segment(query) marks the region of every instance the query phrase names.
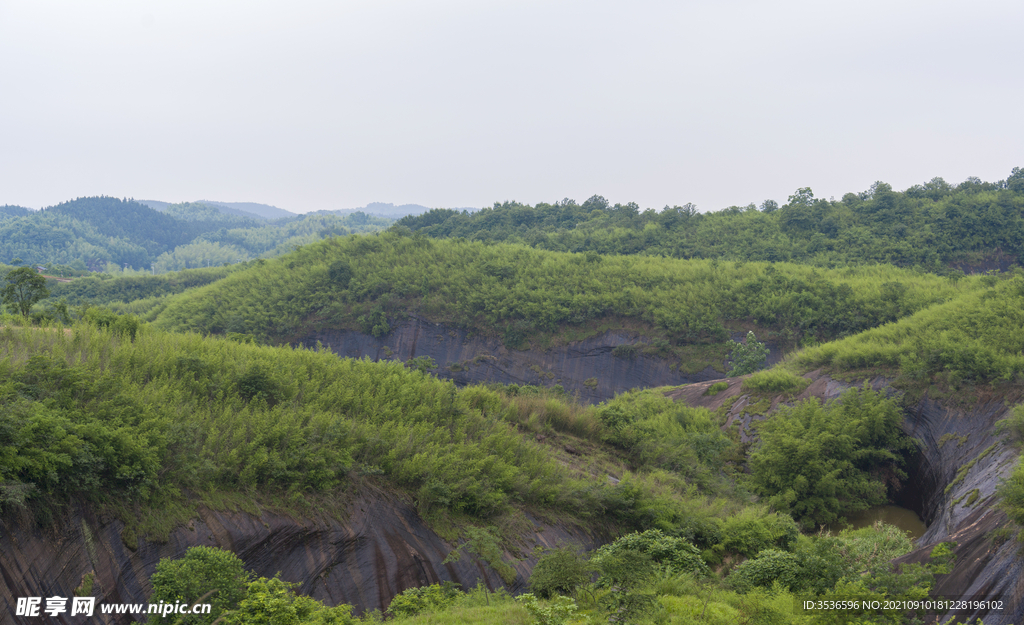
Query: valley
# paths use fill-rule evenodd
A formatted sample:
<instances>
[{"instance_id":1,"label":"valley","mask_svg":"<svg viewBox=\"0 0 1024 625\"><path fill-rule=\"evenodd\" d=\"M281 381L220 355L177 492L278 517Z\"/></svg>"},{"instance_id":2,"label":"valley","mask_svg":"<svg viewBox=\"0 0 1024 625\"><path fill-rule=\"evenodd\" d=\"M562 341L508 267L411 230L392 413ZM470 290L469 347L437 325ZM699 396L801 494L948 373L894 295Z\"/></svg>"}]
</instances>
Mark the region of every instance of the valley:
<instances>
[{"instance_id":1,"label":"valley","mask_svg":"<svg viewBox=\"0 0 1024 625\"><path fill-rule=\"evenodd\" d=\"M918 186L901 193L882 186L832 202L796 194L787 205L699 214L685 209L642 212L602 201L426 213L397 221L348 215L230 228L225 220L251 219L198 204L152 208L108 199L79 200L36 218L7 209L1 249L67 274L21 312L13 289L0 323L0 571L9 622L33 622L12 612L19 596L87 594L107 603L143 603L174 595L159 572L216 551L238 559L246 575L232 582L244 598L219 608L227 623L257 622L256 603L295 615L296 625L336 623L519 622L549 622L729 623L923 622L924 617L999 625L1024 622L1019 532L1024 521L1024 470L1017 465L1024 433L1024 279L1020 268L1024 194L1016 169L1008 182ZM41 226L93 230L152 264L194 246L239 245L249 257L181 271L112 271L126 257L107 255L103 273L77 267L66 249L49 257L22 234ZM998 598L1006 607L937 613L862 610L843 615L804 611L801 602L967 597ZM900 506L925 523L913 539L885 523L844 530L844 522L883 506ZM935 236L877 236L897 218ZM107 205L139 217L132 228L96 218ZM791 250L782 259L764 243Z\"/></svg>"}]
</instances>

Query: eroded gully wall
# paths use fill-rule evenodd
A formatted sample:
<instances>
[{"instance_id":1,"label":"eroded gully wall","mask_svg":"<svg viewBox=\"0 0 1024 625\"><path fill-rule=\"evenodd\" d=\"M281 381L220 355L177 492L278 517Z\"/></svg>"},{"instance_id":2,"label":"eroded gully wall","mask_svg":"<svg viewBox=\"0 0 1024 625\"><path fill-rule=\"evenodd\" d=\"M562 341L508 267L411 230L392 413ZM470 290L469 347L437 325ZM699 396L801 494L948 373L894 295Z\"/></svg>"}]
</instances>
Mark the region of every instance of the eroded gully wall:
<instances>
[{"instance_id":1,"label":"eroded gully wall","mask_svg":"<svg viewBox=\"0 0 1024 625\"><path fill-rule=\"evenodd\" d=\"M414 317L399 324L389 335L379 338L349 330L324 330L304 336L295 343L313 348L318 342L343 357L406 361L416 356L430 356L439 366L432 372L439 377L450 379L460 385L493 382L549 386L560 384L569 394L577 394L583 403L594 403L609 399L628 389L675 385L720 378L722 374L710 367L695 374L685 374L671 369L672 361L641 355L629 359L612 356L612 350L619 345L638 343L644 341L626 333L609 332L593 338L545 350L518 351L507 349L499 339L469 335L465 330L454 329Z\"/></svg>"},{"instance_id":2,"label":"eroded gully wall","mask_svg":"<svg viewBox=\"0 0 1024 625\"><path fill-rule=\"evenodd\" d=\"M89 507L79 507L51 528L40 529L28 519L9 519L0 524L0 623L39 623L40 619L15 616L16 597L33 596L71 596L87 574L94 575L94 594L100 603L146 603L151 591L148 581L161 557L179 558L193 545L215 546L234 551L257 575L270 577L279 572L284 580L301 583L300 591L332 605L349 602L360 611L385 608L393 596L407 588L450 580L469 588L481 580L492 589L506 585L493 571L465 556L456 563L442 563L455 546L442 539L423 522L410 502L402 497L365 487L341 519L298 519L271 513L256 515L200 509L199 518L173 531L167 543L139 540L136 550L129 549L121 538L122 522L97 517ZM514 591L522 589L536 560L529 550L538 545L546 547L576 544L590 549L601 541L577 529L534 522L534 530L522 536L524 559L514 563L518 578L507 587ZM97 617L89 622L119 624L134 622L129 617ZM65 615L46 622L81 624L81 618Z\"/></svg>"},{"instance_id":3,"label":"eroded gully wall","mask_svg":"<svg viewBox=\"0 0 1024 625\"><path fill-rule=\"evenodd\" d=\"M1018 553L1020 546L1012 540L1002 543L992 542L988 532L1009 525L1006 515L995 508L997 484L1011 473L1017 461L1018 451L994 435L995 422L1007 416L1008 408L1003 399L935 401L925 397L906 410L902 429L922 443L920 454L909 460L908 478L896 502L919 513L928 526L927 532L917 542L917 549L897 562L925 562L936 543L955 540L956 565L951 573L939 576L932 595L953 598L971 596L1002 599L1008 608L1001 614L983 610L947 615L942 622L955 615L961 620L982 618L986 625L1024 624L1024 560ZM758 418L740 414L751 399L741 388L743 378L729 378L727 389L711 397L702 395L711 382L690 385L667 393L677 400L714 410L733 400L726 427L738 422L744 441L752 440L751 421ZM834 399L853 385L814 371L806 376L813 382L794 402L814 396L823 400ZM869 380L873 389L894 391L884 377ZM959 482L956 474L966 465L971 465ZM780 398L774 398L772 410L781 403Z\"/></svg>"}]
</instances>

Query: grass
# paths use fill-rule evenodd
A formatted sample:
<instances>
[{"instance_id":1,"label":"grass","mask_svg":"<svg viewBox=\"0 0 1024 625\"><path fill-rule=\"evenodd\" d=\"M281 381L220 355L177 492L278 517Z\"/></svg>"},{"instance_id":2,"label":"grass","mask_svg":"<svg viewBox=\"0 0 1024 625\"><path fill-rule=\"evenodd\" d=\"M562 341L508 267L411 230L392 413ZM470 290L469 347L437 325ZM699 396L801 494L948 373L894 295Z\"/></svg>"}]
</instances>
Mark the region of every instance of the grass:
<instances>
[{"instance_id":1,"label":"grass","mask_svg":"<svg viewBox=\"0 0 1024 625\"><path fill-rule=\"evenodd\" d=\"M782 394L791 396L799 394L810 384L810 380L802 377L784 368L776 367L776 368L758 371L742 382L742 389L754 393L777 395Z\"/></svg>"}]
</instances>

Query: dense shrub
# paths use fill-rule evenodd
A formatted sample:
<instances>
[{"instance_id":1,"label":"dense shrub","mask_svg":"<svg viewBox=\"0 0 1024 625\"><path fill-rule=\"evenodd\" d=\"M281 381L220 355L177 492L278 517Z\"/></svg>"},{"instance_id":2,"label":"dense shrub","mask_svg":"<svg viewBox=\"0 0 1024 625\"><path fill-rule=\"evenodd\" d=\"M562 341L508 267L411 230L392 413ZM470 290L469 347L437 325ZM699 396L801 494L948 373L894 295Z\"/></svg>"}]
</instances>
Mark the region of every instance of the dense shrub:
<instances>
[{"instance_id":1,"label":"dense shrub","mask_svg":"<svg viewBox=\"0 0 1024 625\"><path fill-rule=\"evenodd\" d=\"M678 573L685 572L697 575L704 575L708 573L708 569L697 548L682 539L665 535L661 530L649 530L642 532L636 532L620 537L611 543L596 550L592 558L593 564L603 571L605 567L605 560L617 557L624 552L635 552L649 558L651 562L669 573Z\"/></svg>"},{"instance_id":2,"label":"dense shrub","mask_svg":"<svg viewBox=\"0 0 1024 625\"><path fill-rule=\"evenodd\" d=\"M742 388L749 391L766 394L797 394L805 389L810 384L810 380L802 377L782 368L777 367L773 369L758 371L742 382Z\"/></svg>"},{"instance_id":3,"label":"dense shrub","mask_svg":"<svg viewBox=\"0 0 1024 625\"><path fill-rule=\"evenodd\" d=\"M428 611L442 610L454 603L463 593L457 589L458 585L446 580L443 584L434 584L427 586L410 588L395 596L387 608L387 613L392 616L398 618L411 616Z\"/></svg>"},{"instance_id":4,"label":"dense shrub","mask_svg":"<svg viewBox=\"0 0 1024 625\"><path fill-rule=\"evenodd\" d=\"M895 401L866 387L860 389L850 389L837 400L824 404L813 397L790 408L784 407L760 425L760 443L750 457L750 487L765 498L777 509L789 512L807 528L835 522L848 513L887 501L887 484L905 479L903 454L914 452L916 445L899 430L903 415Z\"/></svg>"},{"instance_id":5,"label":"dense shrub","mask_svg":"<svg viewBox=\"0 0 1024 625\"><path fill-rule=\"evenodd\" d=\"M153 591L149 601L152 605L161 602L212 603L211 614L194 617L194 623L208 625L214 622L227 610L233 610L246 596L251 575L245 571L244 564L234 553L213 547L195 546L188 549L183 557L178 559L161 559L150 581ZM149 623L155 625L165 620L161 615L150 616Z\"/></svg>"},{"instance_id":6,"label":"dense shrub","mask_svg":"<svg viewBox=\"0 0 1024 625\"><path fill-rule=\"evenodd\" d=\"M590 581L592 569L589 565L588 559L573 548L567 547L551 551L540 558L532 571L529 581L530 591L544 599L550 598L555 595L564 595L575 596L578 588Z\"/></svg>"}]
</instances>

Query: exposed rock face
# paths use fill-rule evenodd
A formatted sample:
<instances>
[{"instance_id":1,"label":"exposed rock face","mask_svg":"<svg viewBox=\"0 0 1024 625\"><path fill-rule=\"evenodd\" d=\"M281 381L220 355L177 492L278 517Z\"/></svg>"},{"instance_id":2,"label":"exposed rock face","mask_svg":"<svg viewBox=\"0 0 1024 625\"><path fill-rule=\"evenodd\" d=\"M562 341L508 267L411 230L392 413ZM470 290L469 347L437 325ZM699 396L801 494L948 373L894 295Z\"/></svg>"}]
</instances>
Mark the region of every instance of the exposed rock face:
<instances>
[{"instance_id":1,"label":"exposed rock face","mask_svg":"<svg viewBox=\"0 0 1024 625\"><path fill-rule=\"evenodd\" d=\"M606 333L600 336L542 351L525 351L509 350L497 339L470 335L466 330L453 329L414 317L402 323L386 336L378 338L350 330L325 330L302 338L295 343L313 348L318 341L339 355L347 357L405 361L413 357L430 356L439 366L433 372L439 377L451 379L460 385L494 382L551 386L559 383L569 394L578 394L581 402L594 403L609 399L628 389L684 384L719 378L723 375L710 367L695 374L684 374L670 368L673 362L652 356L618 357L612 353L617 346L640 343L644 341L623 333Z\"/></svg>"},{"instance_id":2,"label":"exposed rock face","mask_svg":"<svg viewBox=\"0 0 1024 625\"><path fill-rule=\"evenodd\" d=\"M917 542L918 548L897 562L925 562L934 546L941 542L956 541L956 565L950 574L940 576L931 594L936 597L955 598L1002 599L1006 607L1002 614L981 610L947 614L941 622L955 616L961 620L982 618L986 625L1024 624L1024 560L1017 554L1019 547L1013 540L997 545L988 537L988 532L1008 525L1007 516L995 508L995 490L1000 480L1006 478L1016 464L1018 451L1008 446L993 434L996 421L1007 416L1008 408L1002 400L983 400L964 406L949 406L925 397L908 409L903 424L904 431L922 443L921 452L910 463L907 482L897 497L896 503L917 511L928 526L927 532ZM751 420L765 418L741 414L752 398L741 390L742 378L730 378L728 388L713 396L703 395L711 383L695 384L670 392L669 396L692 405L718 409L732 399L727 427L738 421L744 442L752 440L749 428ZM853 385L814 372L807 375L813 383L794 401L814 396L824 400L833 399ZM869 381L874 390L891 389L887 379L876 378ZM772 401L772 411L782 402L779 397ZM969 465L968 469L957 479L961 468Z\"/></svg>"},{"instance_id":3,"label":"exposed rock face","mask_svg":"<svg viewBox=\"0 0 1024 625\"><path fill-rule=\"evenodd\" d=\"M299 590L331 605L350 603L360 611L386 608L392 597L407 588L450 580L470 589L481 579L491 589L506 586L495 572L465 555L458 563L442 564L454 547L426 526L410 503L398 496L367 490L352 503L346 519L304 520L268 513L257 517L250 514L200 510L200 518L173 531L167 544L139 540L137 550L130 550L121 538L122 522L98 519L88 508L79 508L52 530L38 530L31 522L7 521L0 525L0 572L4 583L0 591L4 604L0 609L0 623L40 623L40 619L15 616L16 597L34 596L72 596L87 575L94 575L93 593L99 603L145 603L150 595L149 579L161 557L181 557L191 545L219 546L235 552L257 575L271 577L280 571L282 579L302 584ZM546 547L573 544L591 548L598 541L575 529L536 524L535 530L522 538L525 554L537 544ZM536 560L535 556L513 563L518 575L508 589L521 590ZM94 623L133 623L129 617L110 617L105 620L97 614ZM64 615L46 622L80 624L81 618Z\"/></svg>"}]
</instances>

